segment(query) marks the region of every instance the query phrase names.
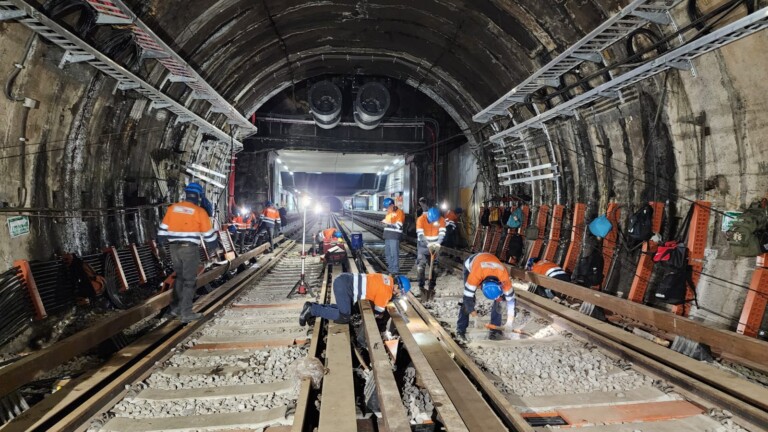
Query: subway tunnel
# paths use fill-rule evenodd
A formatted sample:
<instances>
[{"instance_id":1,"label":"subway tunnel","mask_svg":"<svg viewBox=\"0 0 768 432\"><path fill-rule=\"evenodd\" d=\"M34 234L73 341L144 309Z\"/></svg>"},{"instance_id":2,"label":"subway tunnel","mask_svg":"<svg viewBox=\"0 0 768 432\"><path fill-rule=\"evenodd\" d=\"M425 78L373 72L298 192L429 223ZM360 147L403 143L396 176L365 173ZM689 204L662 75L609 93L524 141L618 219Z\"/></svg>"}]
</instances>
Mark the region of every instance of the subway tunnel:
<instances>
[{"instance_id":1,"label":"subway tunnel","mask_svg":"<svg viewBox=\"0 0 768 432\"><path fill-rule=\"evenodd\" d=\"M311 196L311 212L384 212L383 200L391 197L408 216L407 229L413 236L419 197L444 210L463 208L463 232L457 247L469 252L483 251L507 255L505 239L515 233L525 236L525 251L515 266L522 269L536 246L536 258L552 260L571 273L593 254L604 256L605 273L595 289L607 295L680 315L712 328L766 340L768 284L768 217L762 216L746 234L754 244L748 252L737 246L733 227L751 207L759 215L768 200L768 80L768 32L768 4L763 0L561 0L393 1L195 0L185 1L0 0L0 74L5 90L0 102L1 166L6 178L0 185L0 267L11 270L23 262L49 262L71 252L85 257L154 239L168 204L181 200L186 183L199 182L214 205L213 226L226 226L234 215L261 211L268 200L299 216ZM665 275L648 267L656 248L668 242L685 243L691 280L686 303L671 306L654 298ZM633 239L638 213L650 204L654 212L653 238ZM525 208L525 224L537 230L507 226L493 217ZM605 215L612 223L609 237L594 236L588 225Z\"/></svg>"}]
</instances>

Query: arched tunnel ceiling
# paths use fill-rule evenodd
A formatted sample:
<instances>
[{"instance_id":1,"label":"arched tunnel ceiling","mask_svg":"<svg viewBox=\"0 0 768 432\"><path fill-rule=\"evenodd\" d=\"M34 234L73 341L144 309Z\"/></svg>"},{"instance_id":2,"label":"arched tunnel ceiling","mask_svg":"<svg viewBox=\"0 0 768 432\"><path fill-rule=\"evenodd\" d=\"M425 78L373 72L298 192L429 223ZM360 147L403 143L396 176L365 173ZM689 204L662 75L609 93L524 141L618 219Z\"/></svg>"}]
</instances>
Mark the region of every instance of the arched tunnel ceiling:
<instances>
[{"instance_id":1,"label":"arched tunnel ceiling","mask_svg":"<svg viewBox=\"0 0 768 432\"><path fill-rule=\"evenodd\" d=\"M531 0L455 1L440 0L390 1L222 0L212 3L208 0L193 0L180 7L175 2L153 2L145 19L161 30L213 85L246 114L253 112L272 95L293 83L322 74L376 73L403 80L423 91L438 102L462 124L468 125L470 116L520 81L540 63L599 24L607 16L625 4L618 0L547 1ZM137 10L147 9L145 4L135 4Z\"/></svg>"}]
</instances>

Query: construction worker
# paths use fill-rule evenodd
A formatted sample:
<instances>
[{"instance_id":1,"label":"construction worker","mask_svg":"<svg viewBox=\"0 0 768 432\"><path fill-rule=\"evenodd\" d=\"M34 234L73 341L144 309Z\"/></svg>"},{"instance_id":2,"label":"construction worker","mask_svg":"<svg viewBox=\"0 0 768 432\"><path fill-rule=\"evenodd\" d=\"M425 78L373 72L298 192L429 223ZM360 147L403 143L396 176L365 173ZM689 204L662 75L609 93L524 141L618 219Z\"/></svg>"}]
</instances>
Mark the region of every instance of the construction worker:
<instances>
[{"instance_id":1,"label":"construction worker","mask_svg":"<svg viewBox=\"0 0 768 432\"><path fill-rule=\"evenodd\" d=\"M538 258L530 258L526 264L526 270L531 271L534 273L563 281L570 282L572 277L563 269L555 263L545 260L541 260ZM542 289L537 286L535 292L535 293L553 299L554 295L550 289Z\"/></svg>"},{"instance_id":2,"label":"construction worker","mask_svg":"<svg viewBox=\"0 0 768 432\"><path fill-rule=\"evenodd\" d=\"M436 283L437 275L435 268L438 262L439 250L445 237L446 231L445 219L441 216L440 211L436 206L429 209L417 219L416 229L417 237L417 258L416 262L418 273L418 282L421 293L421 299L425 301L431 300L434 296L434 291ZM425 289L426 270L429 265L430 276L428 288Z\"/></svg>"},{"instance_id":3,"label":"construction worker","mask_svg":"<svg viewBox=\"0 0 768 432\"><path fill-rule=\"evenodd\" d=\"M505 300L507 309L507 320L505 326L510 329L513 324L515 313L515 297L508 271L496 256L482 252L469 256L464 263L464 287L463 300L460 306L457 324L457 338L467 342L466 332L469 322L469 318L475 310L475 297L478 286L486 298L492 301L490 325L494 328L490 330L489 339L494 340L503 339L503 334L499 329L501 325L501 305Z\"/></svg>"},{"instance_id":4,"label":"construction worker","mask_svg":"<svg viewBox=\"0 0 768 432\"><path fill-rule=\"evenodd\" d=\"M280 215L278 211L270 200L264 202L264 207L265 207L260 216L259 232L266 232L269 239L270 246L269 253L274 250L273 238L276 234L276 229L280 227L281 221Z\"/></svg>"},{"instance_id":5,"label":"construction worker","mask_svg":"<svg viewBox=\"0 0 768 432\"><path fill-rule=\"evenodd\" d=\"M460 216L463 212L462 207L458 207L454 210L448 210L445 215L446 225L446 237L444 245L448 247L456 247L457 243L458 231L458 225Z\"/></svg>"},{"instance_id":6,"label":"construction worker","mask_svg":"<svg viewBox=\"0 0 768 432\"><path fill-rule=\"evenodd\" d=\"M302 327L307 324L313 325L316 316L342 324L349 323L353 304L363 299L370 300L373 304L375 314L377 318L381 317L386 309L387 304L395 297L404 296L411 290L410 281L404 276L392 277L388 275L379 273L364 274L360 273L342 273L333 281L333 288L336 304L324 305L318 303L306 302L299 317L299 323Z\"/></svg>"},{"instance_id":7,"label":"construction worker","mask_svg":"<svg viewBox=\"0 0 768 432\"><path fill-rule=\"evenodd\" d=\"M284 203L281 203L280 207L278 210L278 214L279 212L281 222L280 227L280 231L282 231L282 229L287 223L287 210Z\"/></svg>"},{"instance_id":8,"label":"construction worker","mask_svg":"<svg viewBox=\"0 0 768 432\"><path fill-rule=\"evenodd\" d=\"M402 236L403 228L405 221L405 216L402 210L395 205L395 201L391 198L384 198L383 204L387 211L386 217L381 221L384 225L384 229L383 233L385 246L385 257L387 264L387 269L390 275L395 275L399 274L399 259L400 241Z\"/></svg>"},{"instance_id":9,"label":"construction worker","mask_svg":"<svg viewBox=\"0 0 768 432\"><path fill-rule=\"evenodd\" d=\"M200 252L199 247L202 241L211 252L217 248L217 233L212 227L207 212L200 206L204 193L202 186L197 183L189 183L185 189L185 200L172 205L168 208L158 231L158 244L169 243L171 258L176 276L173 289L173 294L168 314L173 317L178 318L185 323L200 319L202 314L193 312L192 307L194 295L196 291L196 278L200 263Z\"/></svg>"}]
</instances>

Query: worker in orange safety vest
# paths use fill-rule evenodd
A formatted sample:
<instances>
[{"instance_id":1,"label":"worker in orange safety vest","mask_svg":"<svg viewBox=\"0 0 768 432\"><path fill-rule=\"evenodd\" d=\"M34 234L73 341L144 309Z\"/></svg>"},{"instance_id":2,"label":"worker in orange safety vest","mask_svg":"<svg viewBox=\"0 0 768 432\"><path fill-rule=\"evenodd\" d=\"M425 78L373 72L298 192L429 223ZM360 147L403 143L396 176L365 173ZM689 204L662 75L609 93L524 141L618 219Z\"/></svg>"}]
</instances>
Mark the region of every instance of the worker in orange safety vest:
<instances>
[{"instance_id":1,"label":"worker in orange safety vest","mask_svg":"<svg viewBox=\"0 0 768 432\"><path fill-rule=\"evenodd\" d=\"M498 329L501 325L501 312L502 302L506 302L507 316L506 327L511 327L515 316L515 297L509 274L506 268L497 257L489 253L480 252L470 256L464 261L464 287L463 300L459 310L457 325L457 338L467 342L466 332L469 322L469 318L475 310L476 292L478 287L487 299L492 301L490 323L494 327L489 334L489 339L495 340L504 338L502 332Z\"/></svg>"},{"instance_id":2,"label":"worker in orange safety vest","mask_svg":"<svg viewBox=\"0 0 768 432\"><path fill-rule=\"evenodd\" d=\"M436 285L437 273L434 268L438 265L439 250L445 237L446 229L445 220L440 214L440 210L436 207L431 207L417 219L416 227L417 239L417 257L416 262L418 274L418 282L421 293L421 298L426 301L431 300L434 296L434 290ZM429 267L431 273L429 278L428 287L425 288L427 267Z\"/></svg>"},{"instance_id":3,"label":"worker in orange safety vest","mask_svg":"<svg viewBox=\"0 0 768 432\"><path fill-rule=\"evenodd\" d=\"M176 277L173 289L173 294L168 314L173 317L178 318L185 323L199 319L203 316L192 311L193 298L196 291L196 279L200 261L200 246L202 242L212 252L218 247L217 232L213 229L207 211L200 206L204 193L202 186L197 183L189 183L185 189L185 200L174 204L169 207L158 230L158 244L169 243L171 258Z\"/></svg>"},{"instance_id":4,"label":"worker in orange safety vest","mask_svg":"<svg viewBox=\"0 0 768 432\"><path fill-rule=\"evenodd\" d=\"M281 220L279 212L275 207L271 201L265 201L264 206L265 207L260 216L259 232L266 232L268 236L270 244L269 253L274 250L273 238L277 235L277 231L281 225Z\"/></svg>"},{"instance_id":5,"label":"worker in orange safety vest","mask_svg":"<svg viewBox=\"0 0 768 432\"><path fill-rule=\"evenodd\" d=\"M405 221L405 216L402 210L395 205L395 201L388 197L383 200L383 205L388 212L382 222L384 226L383 235L385 246L385 258L387 265L387 269L390 275L396 275L400 272L399 263L399 248Z\"/></svg>"}]
</instances>

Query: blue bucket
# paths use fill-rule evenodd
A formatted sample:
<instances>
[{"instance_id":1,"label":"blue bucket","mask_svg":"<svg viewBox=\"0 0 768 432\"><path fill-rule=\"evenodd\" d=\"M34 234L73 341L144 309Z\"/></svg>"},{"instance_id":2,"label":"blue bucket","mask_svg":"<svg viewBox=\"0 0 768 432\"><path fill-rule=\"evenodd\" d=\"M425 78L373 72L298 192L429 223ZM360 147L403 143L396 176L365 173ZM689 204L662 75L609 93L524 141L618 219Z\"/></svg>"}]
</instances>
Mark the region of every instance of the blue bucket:
<instances>
[{"instance_id":1,"label":"blue bucket","mask_svg":"<svg viewBox=\"0 0 768 432\"><path fill-rule=\"evenodd\" d=\"M354 251L359 250L363 248L363 238L362 233L352 233L351 236L350 245L352 250Z\"/></svg>"}]
</instances>

